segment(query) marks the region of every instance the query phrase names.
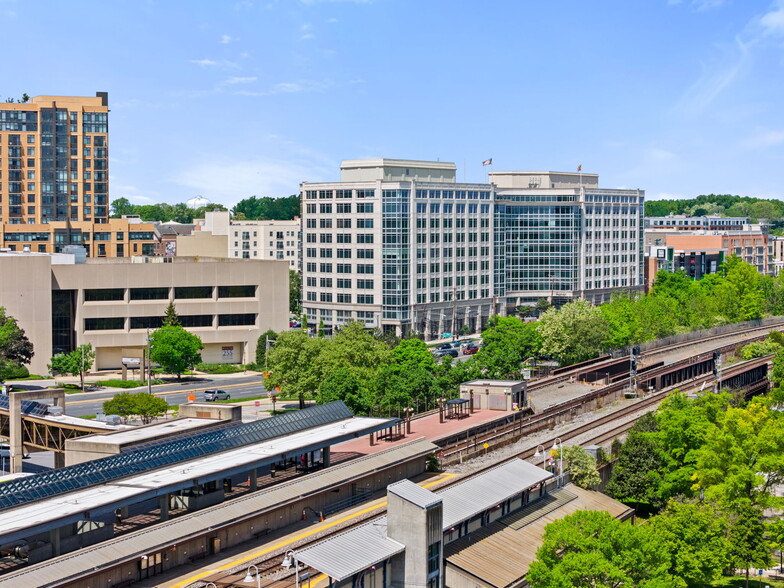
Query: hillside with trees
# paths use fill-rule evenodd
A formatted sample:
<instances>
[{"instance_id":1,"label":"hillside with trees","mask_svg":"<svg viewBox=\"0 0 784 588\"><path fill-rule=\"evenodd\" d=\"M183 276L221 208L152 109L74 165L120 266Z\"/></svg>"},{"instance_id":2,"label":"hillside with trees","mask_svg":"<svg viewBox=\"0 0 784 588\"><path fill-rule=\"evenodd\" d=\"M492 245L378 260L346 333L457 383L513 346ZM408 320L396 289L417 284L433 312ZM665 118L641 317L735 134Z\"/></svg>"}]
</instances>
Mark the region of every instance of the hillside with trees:
<instances>
[{"instance_id":1,"label":"hillside with trees","mask_svg":"<svg viewBox=\"0 0 784 588\"><path fill-rule=\"evenodd\" d=\"M689 199L659 200L645 200L645 216L666 216L670 214L695 216L714 215L732 217L748 217L755 221L762 219L768 219L777 227L781 226L784 215L784 201L773 199L764 199L745 196L708 194Z\"/></svg>"}]
</instances>

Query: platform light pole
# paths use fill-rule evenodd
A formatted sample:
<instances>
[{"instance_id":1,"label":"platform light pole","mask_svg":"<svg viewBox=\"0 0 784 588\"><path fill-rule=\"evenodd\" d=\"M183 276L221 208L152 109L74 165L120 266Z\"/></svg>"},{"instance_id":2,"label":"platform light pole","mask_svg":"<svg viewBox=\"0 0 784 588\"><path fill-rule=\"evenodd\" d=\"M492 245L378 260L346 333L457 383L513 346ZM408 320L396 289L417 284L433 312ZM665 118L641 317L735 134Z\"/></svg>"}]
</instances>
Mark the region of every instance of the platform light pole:
<instances>
[{"instance_id":1,"label":"platform light pole","mask_svg":"<svg viewBox=\"0 0 784 588\"><path fill-rule=\"evenodd\" d=\"M546 453L545 448L541 445L537 445L536 451L534 455L534 457L539 457L540 455L542 456L543 460L543 464L542 468L546 470ZM541 449L541 455L540 453L540 447Z\"/></svg>"},{"instance_id":2,"label":"platform light pole","mask_svg":"<svg viewBox=\"0 0 784 588\"><path fill-rule=\"evenodd\" d=\"M252 564L247 568L247 572L246 576L243 580L244 583L253 583L254 578L251 574L251 568L255 568L255 579L257 584L257 588L261 588L260 577L258 567Z\"/></svg>"},{"instance_id":3,"label":"platform light pole","mask_svg":"<svg viewBox=\"0 0 784 588\"><path fill-rule=\"evenodd\" d=\"M146 340L147 352L147 390L148 394L152 394L151 385L151 345L150 332L147 328Z\"/></svg>"},{"instance_id":4,"label":"platform light pole","mask_svg":"<svg viewBox=\"0 0 784 588\"><path fill-rule=\"evenodd\" d=\"M552 449L558 451L559 459L559 475L556 479L560 478L562 483L563 473L563 444L561 439L557 437L554 442Z\"/></svg>"},{"instance_id":5,"label":"platform light pole","mask_svg":"<svg viewBox=\"0 0 784 588\"><path fill-rule=\"evenodd\" d=\"M287 569L291 567L292 561L295 568L295 584L296 588L300 588L299 575L299 563L293 550L291 550L286 553L283 561L281 565Z\"/></svg>"}]
</instances>

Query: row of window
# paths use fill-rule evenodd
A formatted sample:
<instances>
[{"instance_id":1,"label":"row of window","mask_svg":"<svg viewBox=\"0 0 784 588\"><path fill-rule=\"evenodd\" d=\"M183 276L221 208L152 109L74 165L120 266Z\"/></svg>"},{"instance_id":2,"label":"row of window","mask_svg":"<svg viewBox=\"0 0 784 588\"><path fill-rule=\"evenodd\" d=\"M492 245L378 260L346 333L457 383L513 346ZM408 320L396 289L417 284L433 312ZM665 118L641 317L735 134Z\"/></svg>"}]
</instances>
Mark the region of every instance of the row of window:
<instances>
[{"instance_id":1,"label":"row of window","mask_svg":"<svg viewBox=\"0 0 784 588\"><path fill-rule=\"evenodd\" d=\"M333 249L327 248L322 248L317 252L316 248L306 248L306 257L311 258L321 257L322 258L333 258ZM358 249L354 252L357 259L374 259L374 249ZM335 257L343 259L348 259L352 258L352 249L336 249Z\"/></svg>"},{"instance_id":2,"label":"row of window","mask_svg":"<svg viewBox=\"0 0 784 588\"><path fill-rule=\"evenodd\" d=\"M356 289L374 289L374 279L356 279ZM344 289L348 289L352 288L352 280L347 278L337 278L335 282L337 288ZM318 285L322 288L333 288L333 279L328 277L321 277L318 281ZM309 287L316 287L317 283L316 277L310 276L306 278L306 285Z\"/></svg>"},{"instance_id":3,"label":"row of window","mask_svg":"<svg viewBox=\"0 0 784 588\"><path fill-rule=\"evenodd\" d=\"M107 317L105 318L84 318L84 331L115 330L125 330L126 317ZM247 313L243 314L217 314L217 326L252 326L256 324L256 314ZM202 327L215 327L215 315L180 315L179 319L183 327L187 328ZM147 316L143 317L129 317L129 329L156 329L161 327L163 318L159 316Z\"/></svg>"},{"instance_id":4,"label":"row of window","mask_svg":"<svg viewBox=\"0 0 784 588\"><path fill-rule=\"evenodd\" d=\"M352 303L352 295L348 293L337 293L333 298L333 293L329 292L322 292L317 296L316 292L312 291L308 291L306 294L306 300L313 302L317 301L324 302L335 302L348 304ZM356 304L374 304L374 296L367 294L358 294L356 297Z\"/></svg>"},{"instance_id":5,"label":"row of window","mask_svg":"<svg viewBox=\"0 0 784 588\"><path fill-rule=\"evenodd\" d=\"M125 288L109 288L107 289L84 289L85 302L103 301L124 301ZM164 287L157 288L130 288L130 300L169 300L170 288ZM174 299L187 299L212 298L214 289L212 286L174 287ZM250 285L248 286L218 286L218 298L256 297L256 286Z\"/></svg>"}]
</instances>

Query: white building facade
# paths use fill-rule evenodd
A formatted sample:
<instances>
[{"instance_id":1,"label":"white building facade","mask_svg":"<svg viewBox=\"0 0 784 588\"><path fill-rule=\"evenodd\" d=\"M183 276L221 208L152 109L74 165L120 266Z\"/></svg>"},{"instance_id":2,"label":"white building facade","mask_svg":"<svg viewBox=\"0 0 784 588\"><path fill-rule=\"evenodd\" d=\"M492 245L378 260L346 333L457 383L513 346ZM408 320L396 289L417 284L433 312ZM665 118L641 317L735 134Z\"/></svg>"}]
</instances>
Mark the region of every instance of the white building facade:
<instances>
[{"instance_id":1,"label":"white building facade","mask_svg":"<svg viewBox=\"0 0 784 588\"><path fill-rule=\"evenodd\" d=\"M355 320L397 335L413 330L429 336L481 330L493 314L501 314L544 297L557 302L583 297L596 302L606 300L613 291L642 289L642 191L598 189L598 175L545 172L491 172L489 184L456 183L456 165L445 162L375 159L343 161L340 182L301 184L302 232L303 309L312 328L322 322L327 329Z\"/></svg>"}]
</instances>

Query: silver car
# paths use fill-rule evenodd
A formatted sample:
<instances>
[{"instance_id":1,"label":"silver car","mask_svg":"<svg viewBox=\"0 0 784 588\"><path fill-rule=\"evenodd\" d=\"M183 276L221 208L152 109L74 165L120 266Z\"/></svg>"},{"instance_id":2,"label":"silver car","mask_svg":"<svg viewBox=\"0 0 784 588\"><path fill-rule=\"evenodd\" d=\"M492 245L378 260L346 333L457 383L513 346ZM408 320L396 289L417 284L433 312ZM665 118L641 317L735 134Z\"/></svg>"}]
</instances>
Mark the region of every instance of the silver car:
<instances>
[{"instance_id":1,"label":"silver car","mask_svg":"<svg viewBox=\"0 0 784 588\"><path fill-rule=\"evenodd\" d=\"M230 399L230 395L226 391L217 389L211 390L206 390L204 394L204 400L209 401L226 400Z\"/></svg>"}]
</instances>

